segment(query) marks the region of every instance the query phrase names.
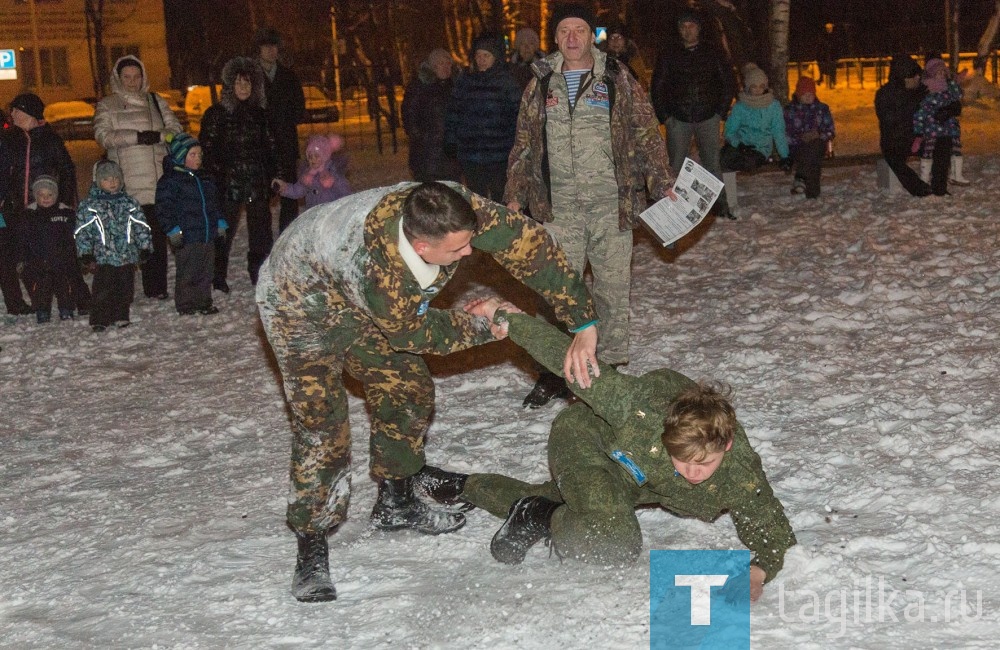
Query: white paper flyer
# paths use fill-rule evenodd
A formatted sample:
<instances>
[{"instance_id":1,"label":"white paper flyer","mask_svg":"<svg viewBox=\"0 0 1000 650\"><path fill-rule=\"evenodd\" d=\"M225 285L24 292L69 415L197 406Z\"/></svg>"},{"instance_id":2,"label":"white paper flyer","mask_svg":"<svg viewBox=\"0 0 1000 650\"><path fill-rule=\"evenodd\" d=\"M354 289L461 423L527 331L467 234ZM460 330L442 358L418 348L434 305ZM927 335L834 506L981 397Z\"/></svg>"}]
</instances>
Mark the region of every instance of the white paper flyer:
<instances>
[{"instance_id":1,"label":"white paper flyer","mask_svg":"<svg viewBox=\"0 0 1000 650\"><path fill-rule=\"evenodd\" d=\"M685 158L673 188L678 200L666 198L660 200L639 215L656 236L660 239L664 246L674 243L689 232L702 221L721 193L724 183L699 164L689 158Z\"/></svg>"}]
</instances>

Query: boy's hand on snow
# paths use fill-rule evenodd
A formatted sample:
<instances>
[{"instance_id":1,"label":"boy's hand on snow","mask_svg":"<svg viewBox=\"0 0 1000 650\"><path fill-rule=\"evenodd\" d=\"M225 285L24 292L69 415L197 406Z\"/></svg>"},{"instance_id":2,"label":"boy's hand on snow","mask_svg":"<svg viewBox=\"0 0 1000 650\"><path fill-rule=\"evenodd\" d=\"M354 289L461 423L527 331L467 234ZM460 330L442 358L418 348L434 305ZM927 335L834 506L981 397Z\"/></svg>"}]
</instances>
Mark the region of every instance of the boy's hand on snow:
<instances>
[{"instance_id":1,"label":"boy's hand on snow","mask_svg":"<svg viewBox=\"0 0 1000 650\"><path fill-rule=\"evenodd\" d=\"M752 602L756 602L762 594L766 574L759 566L751 566L749 572L749 593L744 591L739 587L744 584L742 578L747 574L741 574L735 578L730 580L720 589L720 593L724 596L726 602L732 604L737 604L741 602L746 602L747 597Z\"/></svg>"},{"instance_id":2,"label":"boy's hand on snow","mask_svg":"<svg viewBox=\"0 0 1000 650\"><path fill-rule=\"evenodd\" d=\"M766 577L766 572L758 566L751 566L750 571L750 602L756 602L762 594Z\"/></svg>"}]
</instances>

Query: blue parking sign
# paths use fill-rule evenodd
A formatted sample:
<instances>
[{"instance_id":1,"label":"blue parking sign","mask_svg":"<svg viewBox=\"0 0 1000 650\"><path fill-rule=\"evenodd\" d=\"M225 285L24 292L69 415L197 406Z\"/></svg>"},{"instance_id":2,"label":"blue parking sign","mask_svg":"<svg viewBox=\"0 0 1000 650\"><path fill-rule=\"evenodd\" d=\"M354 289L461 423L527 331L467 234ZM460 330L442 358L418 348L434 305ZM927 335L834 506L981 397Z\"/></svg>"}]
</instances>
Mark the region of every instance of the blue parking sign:
<instances>
[{"instance_id":1,"label":"blue parking sign","mask_svg":"<svg viewBox=\"0 0 1000 650\"><path fill-rule=\"evenodd\" d=\"M16 68L15 50L11 49L0 50L0 69L12 69Z\"/></svg>"},{"instance_id":2,"label":"blue parking sign","mask_svg":"<svg viewBox=\"0 0 1000 650\"><path fill-rule=\"evenodd\" d=\"M650 554L650 649L750 650L749 551L675 551L653 550Z\"/></svg>"}]
</instances>

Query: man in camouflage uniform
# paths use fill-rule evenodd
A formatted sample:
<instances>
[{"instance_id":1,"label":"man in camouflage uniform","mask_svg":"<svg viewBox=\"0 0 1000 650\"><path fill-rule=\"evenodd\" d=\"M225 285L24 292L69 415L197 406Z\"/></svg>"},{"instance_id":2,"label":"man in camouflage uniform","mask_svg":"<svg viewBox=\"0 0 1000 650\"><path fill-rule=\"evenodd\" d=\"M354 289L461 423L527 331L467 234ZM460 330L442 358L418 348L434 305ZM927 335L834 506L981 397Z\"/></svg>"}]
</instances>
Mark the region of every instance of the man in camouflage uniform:
<instances>
[{"instance_id":1,"label":"man in camouflage uniform","mask_svg":"<svg viewBox=\"0 0 1000 650\"><path fill-rule=\"evenodd\" d=\"M496 474L452 475L454 484L462 484L458 497L507 520L490 545L495 559L512 565L522 562L529 547L547 537L558 555L601 564L633 563L642 552L642 533L633 509L644 504L657 504L676 514L711 521L728 510L741 540L751 551L751 596L755 601L764 585L781 569L785 552L796 540L781 505L769 486L758 455L754 452L728 401L720 394L697 384L678 372L663 368L636 378L619 373L612 367L600 364L600 374L587 389L572 387L579 400L559 414L552 424L548 445L548 460L553 479L542 484L530 484ZM510 338L551 371L558 372L568 338L548 323L521 313L506 313L502 307L493 318L496 323L506 322ZM674 438L665 435L668 419L678 413L696 413L698 429L706 422L722 422L719 452L711 452L697 437L693 446L704 454L683 461L675 457ZM493 308L472 311L490 316ZM716 419L716 405L724 416ZM700 396L689 397L692 387Z\"/></svg>"},{"instance_id":2,"label":"man in camouflage uniform","mask_svg":"<svg viewBox=\"0 0 1000 650\"><path fill-rule=\"evenodd\" d=\"M529 83L521 100L515 144L510 154L504 200L512 210L527 209L533 219L543 223L564 249L571 265L582 274L589 260L593 276L592 293L600 322L601 360L614 365L627 364L632 231L639 223L639 214L647 205L647 195L655 200L672 195L672 178L655 114L645 92L626 68L593 46L593 14L580 4L557 5L551 19L559 51L531 65L534 77ZM544 372L523 405L534 408L546 404L553 396L566 394L565 384L560 377Z\"/></svg>"},{"instance_id":3,"label":"man in camouflage uniform","mask_svg":"<svg viewBox=\"0 0 1000 650\"><path fill-rule=\"evenodd\" d=\"M380 486L372 518L373 527L384 530L412 529L429 534L447 533L464 525L463 514L426 504L414 496L414 482L433 469L425 467L423 441L434 406L434 385L420 353L447 354L497 339L487 319L461 311L433 309L429 304L455 272L459 260L475 248L489 253L515 277L540 293L572 331L579 331L563 368L584 385L590 385L588 363L596 367L596 333L593 309L584 285L546 231L529 220L458 185L404 183L393 187L373 189L309 211L290 224L260 271L257 300L266 335L276 356L292 416L293 440L288 520L299 540L298 560L292 592L301 601L333 600L337 595L329 576L327 534L345 519L350 489L350 441L347 398L341 374L345 371L362 383L371 415L370 470Z\"/></svg>"}]
</instances>

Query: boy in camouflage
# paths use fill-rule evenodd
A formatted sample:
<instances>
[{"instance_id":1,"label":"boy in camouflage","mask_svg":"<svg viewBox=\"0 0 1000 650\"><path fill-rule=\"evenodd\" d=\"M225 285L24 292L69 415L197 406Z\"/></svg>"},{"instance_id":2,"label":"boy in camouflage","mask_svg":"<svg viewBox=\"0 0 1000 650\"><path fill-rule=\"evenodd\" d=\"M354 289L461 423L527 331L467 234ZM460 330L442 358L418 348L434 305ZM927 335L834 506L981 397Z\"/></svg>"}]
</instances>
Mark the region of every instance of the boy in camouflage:
<instances>
[{"instance_id":1,"label":"boy in camouflage","mask_svg":"<svg viewBox=\"0 0 1000 650\"><path fill-rule=\"evenodd\" d=\"M570 406L553 421L549 439L548 460L553 480L538 485L495 474L454 475L440 470L437 497L451 496L483 508L506 521L493 538L490 551L498 561L511 564L521 563L531 545L548 538L558 555L601 564L634 562L642 552L642 534L634 510L638 505L657 504L678 515L711 521L728 510L741 540L753 553L750 572L752 600L759 598L764 582L771 580L782 567L785 551L796 542L780 501L774 496L760 463L729 403L719 392L666 368L635 377L621 374L603 362L590 388L571 387L581 401ZM505 305L497 310L497 298L472 306L471 311L508 325L508 336L547 368L558 373L567 338L554 327Z\"/></svg>"},{"instance_id":2,"label":"boy in camouflage","mask_svg":"<svg viewBox=\"0 0 1000 650\"><path fill-rule=\"evenodd\" d=\"M421 354L446 354L498 339L499 330L482 318L460 310L436 309L430 304L474 247L489 254L511 274L542 295L577 336L560 368L572 379L590 385L588 363L596 364L595 314L584 285L548 232L530 220L459 186L432 182L371 189L310 210L295 220L281 236L260 271L256 294L264 329L280 369L293 426L291 485L287 517L298 538L298 558L292 590L297 599L308 602L335 600L336 592L329 575L327 534L345 520L350 494L350 435L347 398L342 376L345 371L362 383L371 415L370 472L378 482L378 497L370 519L374 527L383 530L411 529L426 534L448 533L464 525L465 517L415 498L414 485L425 478L424 439L434 407L434 385Z\"/></svg>"}]
</instances>

